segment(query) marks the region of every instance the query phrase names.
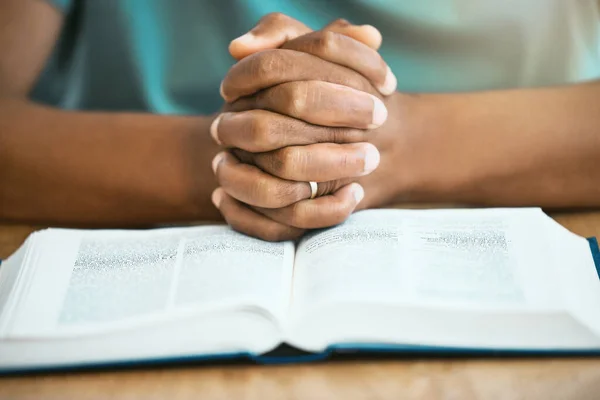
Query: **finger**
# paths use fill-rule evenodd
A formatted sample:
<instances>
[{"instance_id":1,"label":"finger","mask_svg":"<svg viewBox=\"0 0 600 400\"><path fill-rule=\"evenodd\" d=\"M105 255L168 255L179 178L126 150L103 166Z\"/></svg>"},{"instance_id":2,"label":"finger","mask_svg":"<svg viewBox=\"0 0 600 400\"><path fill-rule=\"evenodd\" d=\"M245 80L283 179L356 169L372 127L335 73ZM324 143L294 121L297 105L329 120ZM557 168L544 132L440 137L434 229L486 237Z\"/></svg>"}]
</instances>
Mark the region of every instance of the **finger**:
<instances>
[{"instance_id":1,"label":"finger","mask_svg":"<svg viewBox=\"0 0 600 400\"><path fill-rule=\"evenodd\" d=\"M315 80L334 83L377 95L379 94L368 79L359 73L348 68L328 61L308 53L286 49L277 49L259 52L245 58L231 67L221 85L221 95L226 102L231 103L241 97L249 96L263 90L286 82Z\"/></svg>"},{"instance_id":2,"label":"finger","mask_svg":"<svg viewBox=\"0 0 600 400\"><path fill-rule=\"evenodd\" d=\"M246 204L266 208L281 208L292 204L298 201L310 198L311 194L310 185L306 182L284 180L266 173L255 166L240 162L236 157L226 152L222 152L217 155L213 161L213 169L220 185L229 195ZM330 193L351 182L352 178L323 182L319 182L317 195L321 196Z\"/></svg>"},{"instance_id":3,"label":"finger","mask_svg":"<svg viewBox=\"0 0 600 400\"><path fill-rule=\"evenodd\" d=\"M382 41L382 36L378 29L370 25L354 25L343 19L338 19L327 25L323 30L330 30L350 37L366 45L375 50L380 48Z\"/></svg>"},{"instance_id":4,"label":"finger","mask_svg":"<svg viewBox=\"0 0 600 400\"><path fill-rule=\"evenodd\" d=\"M309 185L303 182L296 182L284 180L265 173L255 166L239 162L236 157L226 152L221 152L213 159L213 169L220 186L231 196L246 204L268 208L277 208L287 206L303 199L309 198L311 193Z\"/></svg>"},{"instance_id":5,"label":"finger","mask_svg":"<svg viewBox=\"0 0 600 400\"><path fill-rule=\"evenodd\" d=\"M370 94L342 85L319 81L295 81L281 84L263 91L251 97L241 98L230 106L231 111L241 111L253 109L262 109L289 116L312 124L333 127L342 127L362 129L373 129L382 125L387 118L387 109L381 100Z\"/></svg>"},{"instance_id":6,"label":"finger","mask_svg":"<svg viewBox=\"0 0 600 400\"><path fill-rule=\"evenodd\" d=\"M227 223L235 230L242 233L265 240L274 242L298 239L304 232L304 230L274 221L263 215L249 208L230 196L221 188L217 188L212 195L212 200L214 204L220 211Z\"/></svg>"},{"instance_id":7,"label":"finger","mask_svg":"<svg viewBox=\"0 0 600 400\"><path fill-rule=\"evenodd\" d=\"M302 146L289 146L274 151L262 153L252 153L236 149L232 150L235 155L241 162L257 166L262 170L274 176L287 180L304 182L309 181L324 182L347 178L364 176L374 171L380 163L380 154L376 147L369 143L338 144L330 143L322 143Z\"/></svg>"},{"instance_id":8,"label":"finger","mask_svg":"<svg viewBox=\"0 0 600 400\"><path fill-rule=\"evenodd\" d=\"M354 143L367 141L370 132L365 130L334 127L325 127L309 124L303 121L276 113L263 110L250 110L236 113L232 112L223 113L213 121L210 131L212 136L217 143L226 147L233 147L256 153L275 150L283 147L327 142L332 143Z\"/></svg>"},{"instance_id":9,"label":"finger","mask_svg":"<svg viewBox=\"0 0 600 400\"><path fill-rule=\"evenodd\" d=\"M397 80L392 72L378 52L358 41L350 37L343 34L328 30L324 30L306 34L282 44L282 49L288 49L307 53L336 64L347 67L357 72L365 77L384 95L389 95L395 92L397 84Z\"/></svg>"},{"instance_id":10,"label":"finger","mask_svg":"<svg viewBox=\"0 0 600 400\"><path fill-rule=\"evenodd\" d=\"M257 211L273 220L285 225L305 229L312 229L328 227L340 224L346 220L352 213L364 197L364 191L361 185L357 183L352 183L343 187L332 194L311 200L303 200L283 208L271 209L255 208Z\"/></svg>"},{"instance_id":11,"label":"finger","mask_svg":"<svg viewBox=\"0 0 600 400\"><path fill-rule=\"evenodd\" d=\"M256 26L249 32L232 41L229 46L229 52L237 61L251 54L264 50L278 48L286 42L313 31L311 29L297 20L280 13L271 13L262 18ZM337 32L355 39L376 50L380 47L382 40L381 33L375 28L369 25L355 26L342 19L339 19L327 25L324 29Z\"/></svg>"},{"instance_id":12,"label":"finger","mask_svg":"<svg viewBox=\"0 0 600 400\"><path fill-rule=\"evenodd\" d=\"M253 29L247 33L232 41L229 47L229 52L235 59L239 60L251 54L264 50L278 48L284 43L297 37L313 31L309 27L296 20L281 13L272 13L263 17Z\"/></svg>"}]
</instances>

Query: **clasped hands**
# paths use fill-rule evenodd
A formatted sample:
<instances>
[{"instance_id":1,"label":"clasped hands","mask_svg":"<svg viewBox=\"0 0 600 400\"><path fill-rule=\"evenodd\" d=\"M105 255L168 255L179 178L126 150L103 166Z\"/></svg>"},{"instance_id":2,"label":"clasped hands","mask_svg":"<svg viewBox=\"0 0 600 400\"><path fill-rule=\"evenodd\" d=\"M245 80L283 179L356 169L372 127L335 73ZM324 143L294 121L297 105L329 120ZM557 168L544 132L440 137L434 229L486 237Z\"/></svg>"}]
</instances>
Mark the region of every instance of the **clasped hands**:
<instances>
[{"instance_id":1,"label":"clasped hands","mask_svg":"<svg viewBox=\"0 0 600 400\"><path fill-rule=\"evenodd\" d=\"M398 178L394 162L398 131L396 78L377 51L382 37L375 28L368 26L354 26L340 19L319 31L313 31L297 21L280 14L271 14L261 20L252 31L232 42L230 52L238 61L230 70L221 85L221 94L227 104L211 124L211 134L216 142L224 148L213 160L213 167L219 186L213 193L212 200L227 222L235 230L270 241L290 240L301 236L306 229L323 228L341 223L358 209L382 206L393 201L398 194L395 185L389 180ZM318 197L311 199L310 181L318 182Z\"/></svg>"}]
</instances>

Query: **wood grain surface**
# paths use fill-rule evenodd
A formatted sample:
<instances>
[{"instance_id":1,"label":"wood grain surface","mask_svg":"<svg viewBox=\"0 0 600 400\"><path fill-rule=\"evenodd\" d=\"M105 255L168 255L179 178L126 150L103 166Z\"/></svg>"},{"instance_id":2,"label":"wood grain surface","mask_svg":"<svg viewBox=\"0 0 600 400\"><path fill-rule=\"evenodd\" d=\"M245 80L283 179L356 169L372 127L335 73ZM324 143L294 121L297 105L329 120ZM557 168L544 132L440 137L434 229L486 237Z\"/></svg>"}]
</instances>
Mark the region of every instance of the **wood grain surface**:
<instances>
[{"instance_id":1,"label":"wood grain surface","mask_svg":"<svg viewBox=\"0 0 600 400\"><path fill-rule=\"evenodd\" d=\"M392 360L359 360L283 366L228 365L210 366L188 366L96 372L86 372L0 377L0 399L167 399L171 400L192 398L223 399L430 399L524 399L564 400L573 399L600 400L600 358L555 358L425 359L404 358ZM573 232L585 236L600 236L600 211L552 214L555 219ZM5 258L17 248L34 228L23 226L0 226L0 258Z\"/></svg>"}]
</instances>

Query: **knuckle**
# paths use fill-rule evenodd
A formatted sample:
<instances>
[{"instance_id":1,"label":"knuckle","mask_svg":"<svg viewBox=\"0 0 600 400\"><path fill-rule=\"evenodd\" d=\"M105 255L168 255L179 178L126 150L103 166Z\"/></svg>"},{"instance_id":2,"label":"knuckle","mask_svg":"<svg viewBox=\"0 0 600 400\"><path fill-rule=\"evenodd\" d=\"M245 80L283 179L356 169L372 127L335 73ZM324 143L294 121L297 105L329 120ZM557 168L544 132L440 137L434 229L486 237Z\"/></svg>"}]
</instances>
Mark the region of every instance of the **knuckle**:
<instances>
[{"instance_id":1,"label":"knuckle","mask_svg":"<svg viewBox=\"0 0 600 400\"><path fill-rule=\"evenodd\" d=\"M296 227L303 228L310 228L308 223L306 207L303 207L300 203L296 203L290 206L291 208L289 216L290 219L289 224Z\"/></svg>"},{"instance_id":2,"label":"knuckle","mask_svg":"<svg viewBox=\"0 0 600 400\"><path fill-rule=\"evenodd\" d=\"M284 207L294 202L298 197L297 189L295 189L294 185L290 185L283 182L277 183L272 182L269 178L264 177L258 179L254 187L254 198L257 199L261 206L269 208L277 208Z\"/></svg>"},{"instance_id":3,"label":"knuckle","mask_svg":"<svg viewBox=\"0 0 600 400\"><path fill-rule=\"evenodd\" d=\"M302 147L290 146L291 147L286 147L273 152L273 156L271 159L271 166L272 172L282 178L293 180L300 174L301 175L305 174L310 161L310 153L305 151Z\"/></svg>"},{"instance_id":4,"label":"knuckle","mask_svg":"<svg viewBox=\"0 0 600 400\"><path fill-rule=\"evenodd\" d=\"M296 202L302 198L302 188L297 184L282 183L279 185L279 187L274 198L279 207L284 207Z\"/></svg>"},{"instance_id":5,"label":"knuckle","mask_svg":"<svg viewBox=\"0 0 600 400\"><path fill-rule=\"evenodd\" d=\"M324 55L334 53L337 49L339 41L339 38L341 35L333 31L328 30L320 31L318 35L316 35L314 44L315 50Z\"/></svg>"},{"instance_id":6,"label":"knuckle","mask_svg":"<svg viewBox=\"0 0 600 400\"><path fill-rule=\"evenodd\" d=\"M296 161L298 157L298 152L296 148L294 147L287 147L277 151L278 157L281 161L283 166L286 167L293 167L293 165Z\"/></svg>"},{"instance_id":7,"label":"knuckle","mask_svg":"<svg viewBox=\"0 0 600 400\"><path fill-rule=\"evenodd\" d=\"M253 113L249 117L245 134L247 135L248 143L258 149L262 149L271 145L273 140L272 136L270 118L264 116L263 114Z\"/></svg>"},{"instance_id":8,"label":"knuckle","mask_svg":"<svg viewBox=\"0 0 600 400\"><path fill-rule=\"evenodd\" d=\"M308 94L309 90L308 83L299 81L283 85L281 100L281 105L287 113L298 116L303 116L307 112L308 106Z\"/></svg>"},{"instance_id":9,"label":"knuckle","mask_svg":"<svg viewBox=\"0 0 600 400\"><path fill-rule=\"evenodd\" d=\"M346 135L345 128L332 127L327 130L327 141L331 143L340 143L344 140Z\"/></svg>"},{"instance_id":10,"label":"knuckle","mask_svg":"<svg viewBox=\"0 0 600 400\"><path fill-rule=\"evenodd\" d=\"M334 22L330 25L342 27L349 26L351 25L349 21L343 18L340 18L333 21Z\"/></svg>"},{"instance_id":11,"label":"knuckle","mask_svg":"<svg viewBox=\"0 0 600 400\"><path fill-rule=\"evenodd\" d=\"M266 80L274 74L281 70L282 58L279 51L271 49L272 50L267 50L256 53L248 57L248 68L253 79L260 81Z\"/></svg>"},{"instance_id":12,"label":"knuckle","mask_svg":"<svg viewBox=\"0 0 600 400\"><path fill-rule=\"evenodd\" d=\"M369 80L362 75L354 71L348 71L348 74L341 75L338 83L344 86L350 87L360 91L373 94L375 92Z\"/></svg>"},{"instance_id":13,"label":"knuckle","mask_svg":"<svg viewBox=\"0 0 600 400\"><path fill-rule=\"evenodd\" d=\"M298 168L302 158L299 151L296 147L287 147L275 152L278 155L274 158L277 162L278 171L283 175L288 176L294 169Z\"/></svg>"},{"instance_id":14,"label":"knuckle","mask_svg":"<svg viewBox=\"0 0 600 400\"><path fill-rule=\"evenodd\" d=\"M283 149L277 150L273 152L269 153L265 159L266 163L266 168L269 172L273 174L281 177L282 173L285 168L285 162L286 164L285 158L288 157L284 154L288 151L286 147Z\"/></svg>"},{"instance_id":15,"label":"knuckle","mask_svg":"<svg viewBox=\"0 0 600 400\"><path fill-rule=\"evenodd\" d=\"M318 185L318 191L317 195L320 196L318 197L330 194L337 190L337 185L338 187L337 181L329 181L325 182L320 182Z\"/></svg>"},{"instance_id":16,"label":"knuckle","mask_svg":"<svg viewBox=\"0 0 600 400\"><path fill-rule=\"evenodd\" d=\"M337 161L337 165L340 171L352 171L356 169L356 158L354 154L347 152L349 151L343 151L339 156Z\"/></svg>"},{"instance_id":17,"label":"knuckle","mask_svg":"<svg viewBox=\"0 0 600 400\"><path fill-rule=\"evenodd\" d=\"M341 144L362 141L366 141L366 130L343 128L333 127L335 128L329 128L328 133L328 142Z\"/></svg>"},{"instance_id":18,"label":"knuckle","mask_svg":"<svg viewBox=\"0 0 600 400\"><path fill-rule=\"evenodd\" d=\"M256 180L252 186L252 191L251 195L257 200L258 205L262 205L264 203L271 203L270 199L272 199L276 193L276 190L273 186L271 181L266 177L263 176L256 179Z\"/></svg>"},{"instance_id":19,"label":"knuckle","mask_svg":"<svg viewBox=\"0 0 600 400\"><path fill-rule=\"evenodd\" d=\"M263 17L260 22L280 22L285 21L290 19L289 17L284 14L280 12L271 12Z\"/></svg>"}]
</instances>

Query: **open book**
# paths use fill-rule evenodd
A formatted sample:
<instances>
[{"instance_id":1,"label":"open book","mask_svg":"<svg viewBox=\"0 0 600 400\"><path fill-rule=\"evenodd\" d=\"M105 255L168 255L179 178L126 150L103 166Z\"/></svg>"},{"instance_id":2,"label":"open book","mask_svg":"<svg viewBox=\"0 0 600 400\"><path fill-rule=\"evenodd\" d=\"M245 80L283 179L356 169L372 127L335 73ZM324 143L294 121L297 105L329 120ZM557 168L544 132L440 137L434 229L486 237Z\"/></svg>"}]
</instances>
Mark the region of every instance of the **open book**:
<instances>
[{"instance_id":1,"label":"open book","mask_svg":"<svg viewBox=\"0 0 600 400\"><path fill-rule=\"evenodd\" d=\"M239 234L222 225L137 231L49 229L32 234L21 248L0 266L0 368L4 371L235 355L259 357L284 343L306 352L325 354L329 349L429 350L439 349L544 352L600 352L600 281L590 242L564 229L538 209L440 210L370 210L357 213L341 226L313 232L297 243L268 243Z\"/></svg>"}]
</instances>

